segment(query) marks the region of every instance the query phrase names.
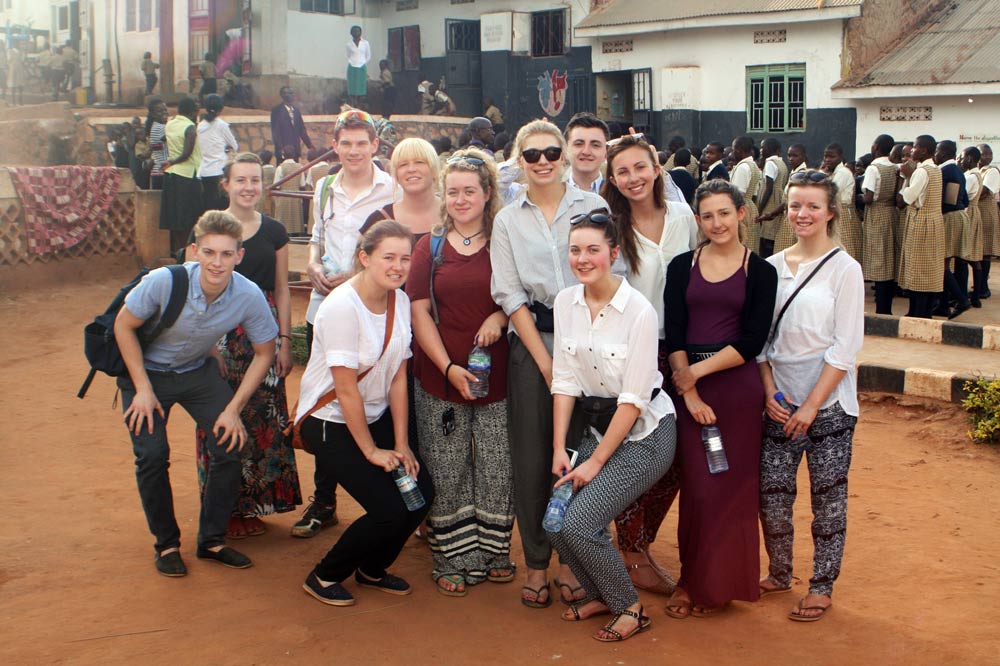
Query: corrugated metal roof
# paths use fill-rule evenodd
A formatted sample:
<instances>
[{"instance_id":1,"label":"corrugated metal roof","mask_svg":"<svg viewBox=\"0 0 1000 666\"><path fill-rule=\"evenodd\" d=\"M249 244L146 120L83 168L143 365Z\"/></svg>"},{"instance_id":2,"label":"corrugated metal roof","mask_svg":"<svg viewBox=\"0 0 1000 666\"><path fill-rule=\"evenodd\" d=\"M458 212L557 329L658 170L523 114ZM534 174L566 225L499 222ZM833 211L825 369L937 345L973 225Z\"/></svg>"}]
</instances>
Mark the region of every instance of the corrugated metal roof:
<instances>
[{"instance_id":1,"label":"corrugated metal roof","mask_svg":"<svg viewBox=\"0 0 1000 666\"><path fill-rule=\"evenodd\" d=\"M956 0L953 4L929 19L921 30L892 53L884 57L861 76L834 86L839 89L857 87L985 83L1000 82L1000 2L996 0Z\"/></svg>"},{"instance_id":2,"label":"corrugated metal roof","mask_svg":"<svg viewBox=\"0 0 1000 666\"><path fill-rule=\"evenodd\" d=\"M683 20L719 16L852 7L862 5L862 0L711 0L700 2L689 0L611 0L608 4L590 13L576 28L582 28Z\"/></svg>"}]
</instances>

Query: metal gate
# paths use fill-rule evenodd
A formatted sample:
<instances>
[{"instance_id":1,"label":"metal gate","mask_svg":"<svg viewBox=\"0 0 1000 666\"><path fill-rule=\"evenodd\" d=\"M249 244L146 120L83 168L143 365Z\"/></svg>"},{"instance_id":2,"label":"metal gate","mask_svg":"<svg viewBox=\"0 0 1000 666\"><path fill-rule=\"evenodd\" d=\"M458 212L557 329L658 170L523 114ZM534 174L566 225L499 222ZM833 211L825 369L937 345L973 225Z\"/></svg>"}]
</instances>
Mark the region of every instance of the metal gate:
<instances>
[{"instance_id":1,"label":"metal gate","mask_svg":"<svg viewBox=\"0 0 1000 666\"><path fill-rule=\"evenodd\" d=\"M479 116L482 112L480 29L480 20L462 20L446 19L446 74L447 92L457 107L456 113L461 116Z\"/></svg>"}]
</instances>

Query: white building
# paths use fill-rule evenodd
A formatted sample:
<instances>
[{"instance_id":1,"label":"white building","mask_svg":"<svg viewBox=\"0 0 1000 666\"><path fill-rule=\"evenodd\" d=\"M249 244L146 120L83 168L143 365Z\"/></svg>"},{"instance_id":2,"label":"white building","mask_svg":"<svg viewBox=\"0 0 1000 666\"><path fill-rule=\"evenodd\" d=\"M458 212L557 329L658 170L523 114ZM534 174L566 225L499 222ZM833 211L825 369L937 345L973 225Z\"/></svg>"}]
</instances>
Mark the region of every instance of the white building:
<instances>
[{"instance_id":1,"label":"white building","mask_svg":"<svg viewBox=\"0 0 1000 666\"><path fill-rule=\"evenodd\" d=\"M1000 3L995 0L962 0L947 5L924 22L920 29L902 44L868 67L838 83L832 91L834 98L857 106L857 152L867 152L874 137L884 132L899 140L911 140L920 134L929 134L938 139L954 139L960 148L981 143L1000 143Z\"/></svg>"}]
</instances>

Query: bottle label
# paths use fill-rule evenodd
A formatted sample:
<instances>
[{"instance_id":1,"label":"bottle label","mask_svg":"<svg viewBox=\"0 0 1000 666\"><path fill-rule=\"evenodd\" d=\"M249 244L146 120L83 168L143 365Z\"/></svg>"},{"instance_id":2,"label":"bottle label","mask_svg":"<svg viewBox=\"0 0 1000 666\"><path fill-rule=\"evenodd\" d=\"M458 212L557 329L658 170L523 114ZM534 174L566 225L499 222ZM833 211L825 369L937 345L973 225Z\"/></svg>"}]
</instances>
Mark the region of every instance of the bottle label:
<instances>
[{"instance_id":1,"label":"bottle label","mask_svg":"<svg viewBox=\"0 0 1000 666\"><path fill-rule=\"evenodd\" d=\"M717 436L707 438L708 451L712 452L723 451L723 446L722 437Z\"/></svg>"},{"instance_id":2,"label":"bottle label","mask_svg":"<svg viewBox=\"0 0 1000 666\"><path fill-rule=\"evenodd\" d=\"M395 479L397 486L402 493L408 492L417 488L416 484L413 479L408 473Z\"/></svg>"}]
</instances>

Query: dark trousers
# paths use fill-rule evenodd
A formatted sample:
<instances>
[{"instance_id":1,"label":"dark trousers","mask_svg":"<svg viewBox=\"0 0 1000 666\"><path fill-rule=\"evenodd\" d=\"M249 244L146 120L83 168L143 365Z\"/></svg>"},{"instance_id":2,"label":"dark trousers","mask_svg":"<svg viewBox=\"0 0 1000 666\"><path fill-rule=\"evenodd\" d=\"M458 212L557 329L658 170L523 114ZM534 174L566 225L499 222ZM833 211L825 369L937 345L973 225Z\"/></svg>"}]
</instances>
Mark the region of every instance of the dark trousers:
<instances>
[{"instance_id":1,"label":"dark trousers","mask_svg":"<svg viewBox=\"0 0 1000 666\"><path fill-rule=\"evenodd\" d=\"M224 544L227 526L238 499L241 483L241 453L235 449L226 453L226 446L220 446L211 431L217 418L231 400L234 393L227 382L219 376L215 362L209 361L198 370L182 373L163 373L147 371L153 390L164 411L166 419L154 413L152 434L145 423L138 436L130 431L134 452L136 476L139 493L150 531L156 539L155 546L157 552L180 545L180 531L175 518L168 470L170 453L166 427L171 408L177 403L184 408L207 435L206 447L209 454L209 464L199 521L198 547L210 547ZM133 401L136 391L130 377L119 377L117 382L122 394L122 407L125 412Z\"/></svg>"},{"instance_id":2,"label":"dark trousers","mask_svg":"<svg viewBox=\"0 0 1000 666\"><path fill-rule=\"evenodd\" d=\"M979 298L985 286L983 280L982 262L971 262L958 258L956 261L954 275L960 289L966 298ZM970 265L973 279L973 285L971 293L969 289L969 281Z\"/></svg>"},{"instance_id":3,"label":"dark trousers","mask_svg":"<svg viewBox=\"0 0 1000 666\"><path fill-rule=\"evenodd\" d=\"M981 298L988 297L989 289L989 278L992 260L985 252L981 263L982 275L982 289L978 295Z\"/></svg>"},{"instance_id":4,"label":"dark trousers","mask_svg":"<svg viewBox=\"0 0 1000 666\"><path fill-rule=\"evenodd\" d=\"M156 73L145 74L146 86L146 95L151 95L158 81L158 77Z\"/></svg>"},{"instance_id":5,"label":"dark trousers","mask_svg":"<svg viewBox=\"0 0 1000 666\"><path fill-rule=\"evenodd\" d=\"M933 304L935 292L920 292L909 290L909 311L906 316L917 318L924 318L931 319L933 316Z\"/></svg>"},{"instance_id":6,"label":"dark trousers","mask_svg":"<svg viewBox=\"0 0 1000 666\"><path fill-rule=\"evenodd\" d=\"M340 480L343 487L364 509L365 513L348 527L337 542L314 569L315 574L324 581L341 582L359 568L370 578L381 578L399 555L406 541L428 513L434 497L430 476L422 462L416 482L427 503L420 510L412 512L408 510L394 481L389 473L367 461L345 424L324 421L310 416L302 425L301 434L316 452L317 464L328 460ZM377 447L391 450L394 445L393 424L390 412L386 411L376 422L368 426Z\"/></svg>"},{"instance_id":7,"label":"dark trousers","mask_svg":"<svg viewBox=\"0 0 1000 666\"><path fill-rule=\"evenodd\" d=\"M313 497L315 502L325 505L336 505L337 476L331 458L315 455L314 479L315 489ZM306 332L307 354L307 360L311 353L314 331L314 325L307 322Z\"/></svg>"},{"instance_id":8,"label":"dark trousers","mask_svg":"<svg viewBox=\"0 0 1000 666\"><path fill-rule=\"evenodd\" d=\"M875 281L875 296L876 314L881 314L892 315L892 305L897 286L894 280L887 280L885 281Z\"/></svg>"}]
</instances>

